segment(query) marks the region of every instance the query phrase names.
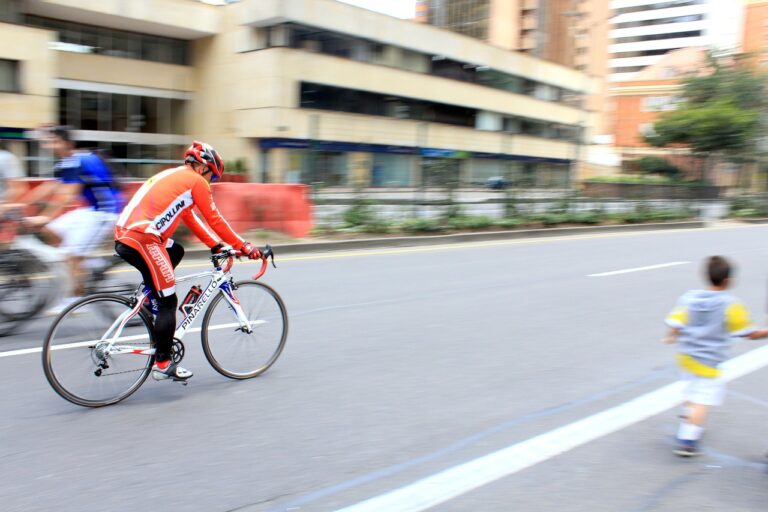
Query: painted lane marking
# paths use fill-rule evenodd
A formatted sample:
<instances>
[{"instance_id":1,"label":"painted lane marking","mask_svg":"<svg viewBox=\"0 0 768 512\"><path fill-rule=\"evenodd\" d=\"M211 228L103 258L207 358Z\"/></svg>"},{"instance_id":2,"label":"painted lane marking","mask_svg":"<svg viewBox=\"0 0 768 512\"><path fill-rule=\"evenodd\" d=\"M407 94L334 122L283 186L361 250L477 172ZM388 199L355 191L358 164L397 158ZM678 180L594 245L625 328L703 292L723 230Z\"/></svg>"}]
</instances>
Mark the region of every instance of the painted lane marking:
<instances>
[{"instance_id":1,"label":"painted lane marking","mask_svg":"<svg viewBox=\"0 0 768 512\"><path fill-rule=\"evenodd\" d=\"M544 461L673 408L682 403L682 392L685 382L675 382L617 406L457 466L445 470L400 488L339 510L338 512L371 512L385 510L389 512L418 512L428 509ZM760 369L768 365L768 344L723 363L723 379L731 381Z\"/></svg>"},{"instance_id":2,"label":"painted lane marking","mask_svg":"<svg viewBox=\"0 0 768 512\"><path fill-rule=\"evenodd\" d=\"M22 349L0 352L0 358L17 356L22 355L40 353L42 352L42 347L33 347L35 348ZM53 346L50 350L59 350L85 347L95 343L99 340L90 340L86 341L76 342ZM147 339L149 335L134 335L121 337L116 340L120 342L135 341L142 339ZM209 326L208 330L219 330L239 326L239 323L231 323L227 324L221 324L213 326ZM251 326L259 325L267 323L264 319L250 322ZM186 332L200 332L202 328L192 328Z\"/></svg>"},{"instance_id":3,"label":"painted lane marking","mask_svg":"<svg viewBox=\"0 0 768 512\"><path fill-rule=\"evenodd\" d=\"M600 273L591 274L586 277L603 277L623 274L644 271L657 269L688 264L691 262L687 261L681 261L679 262L674 262L634 268L619 270Z\"/></svg>"}]
</instances>

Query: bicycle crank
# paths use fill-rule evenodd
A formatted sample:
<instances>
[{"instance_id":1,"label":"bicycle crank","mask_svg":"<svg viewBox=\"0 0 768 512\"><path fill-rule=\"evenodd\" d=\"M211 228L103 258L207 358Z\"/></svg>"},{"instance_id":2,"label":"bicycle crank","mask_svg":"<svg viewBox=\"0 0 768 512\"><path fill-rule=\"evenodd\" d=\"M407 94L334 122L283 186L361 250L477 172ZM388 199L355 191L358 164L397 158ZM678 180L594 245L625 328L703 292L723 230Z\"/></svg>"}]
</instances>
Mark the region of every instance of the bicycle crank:
<instances>
[{"instance_id":1,"label":"bicycle crank","mask_svg":"<svg viewBox=\"0 0 768 512\"><path fill-rule=\"evenodd\" d=\"M184 345L181 340L175 338L171 350L171 358L172 362L177 364L181 362L184 357L185 353L185 349Z\"/></svg>"}]
</instances>

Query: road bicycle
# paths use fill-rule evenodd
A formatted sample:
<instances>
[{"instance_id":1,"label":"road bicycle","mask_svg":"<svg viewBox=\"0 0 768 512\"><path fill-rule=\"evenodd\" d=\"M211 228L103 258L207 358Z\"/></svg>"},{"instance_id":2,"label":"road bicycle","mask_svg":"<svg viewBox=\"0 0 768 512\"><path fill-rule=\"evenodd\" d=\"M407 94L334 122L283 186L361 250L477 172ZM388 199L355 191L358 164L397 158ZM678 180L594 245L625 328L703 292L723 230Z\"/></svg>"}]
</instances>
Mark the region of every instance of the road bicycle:
<instances>
[{"instance_id":1,"label":"road bicycle","mask_svg":"<svg viewBox=\"0 0 768 512\"><path fill-rule=\"evenodd\" d=\"M42 359L46 379L62 398L80 406L97 407L118 403L133 394L150 375L155 359L155 341L153 333L153 318L157 311L157 303L149 288L142 283L131 296L103 293L88 296L69 306L54 321L43 344ZM230 272L236 257L243 254L232 250L211 256L212 270L176 278L178 283L209 277L206 287L192 287L189 300L184 300L180 308L182 316L174 335L172 358L177 363L184 359L185 349L182 340L187 332L200 331L205 358L218 373L233 379L247 379L259 376L274 364L285 347L288 330L287 310L282 299L272 287L257 281L266 271L269 259L274 266L274 252L268 244L262 251L262 264L260 270L251 280L235 281ZM193 328L196 319L205 310L201 328Z\"/></svg>"}]
</instances>

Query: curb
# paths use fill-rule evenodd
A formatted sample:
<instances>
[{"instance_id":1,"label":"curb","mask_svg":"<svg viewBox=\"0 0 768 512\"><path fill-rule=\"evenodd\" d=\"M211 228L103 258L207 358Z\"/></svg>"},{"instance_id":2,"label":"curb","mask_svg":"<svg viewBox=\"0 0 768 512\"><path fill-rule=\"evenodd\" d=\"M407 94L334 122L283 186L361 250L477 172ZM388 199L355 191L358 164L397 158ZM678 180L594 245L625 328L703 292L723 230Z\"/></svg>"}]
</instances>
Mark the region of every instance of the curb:
<instances>
[{"instance_id":1,"label":"curb","mask_svg":"<svg viewBox=\"0 0 768 512\"><path fill-rule=\"evenodd\" d=\"M282 254L310 253L373 248L396 247L409 247L438 244L451 244L532 238L544 238L562 236L598 233L636 232L645 231L702 228L707 225L705 221L687 221L683 222L637 224L602 226L554 228L467 233L458 234L359 239L351 240L308 242L273 245L275 252L278 256ZM187 255L201 256L211 254L205 249L191 249L186 251Z\"/></svg>"}]
</instances>

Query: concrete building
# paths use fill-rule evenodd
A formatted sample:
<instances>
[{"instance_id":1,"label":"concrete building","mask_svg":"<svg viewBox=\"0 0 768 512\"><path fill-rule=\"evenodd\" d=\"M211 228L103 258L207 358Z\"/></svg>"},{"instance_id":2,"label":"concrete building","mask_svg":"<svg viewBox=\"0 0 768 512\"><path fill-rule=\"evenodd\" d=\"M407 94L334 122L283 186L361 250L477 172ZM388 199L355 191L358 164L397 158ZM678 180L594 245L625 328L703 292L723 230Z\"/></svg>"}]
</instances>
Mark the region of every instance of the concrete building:
<instances>
[{"instance_id":1,"label":"concrete building","mask_svg":"<svg viewBox=\"0 0 768 512\"><path fill-rule=\"evenodd\" d=\"M568 66L574 66L574 35L572 29L572 20L582 8L582 2L573 0L418 0L416 20L482 40L505 49L521 51L533 56Z\"/></svg>"},{"instance_id":2,"label":"concrete building","mask_svg":"<svg viewBox=\"0 0 768 512\"><path fill-rule=\"evenodd\" d=\"M614 83L610 91L616 104L616 116L614 128L616 150L620 153L625 168L632 168L630 163L644 156L658 156L669 160L683 168L691 167L687 150L681 149L654 148L645 143L644 136L652 133L653 126L662 112L676 109L677 98L681 90L681 80L687 75L701 69L706 63L706 48L691 47L673 51L665 55L656 63L633 75L633 79L624 82Z\"/></svg>"},{"instance_id":3,"label":"concrete building","mask_svg":"<svg viewBox=\"0 0 768 512\"><path fill-rule=\"evenodd\" d=\"M609 22L611 18L610 0L422 0L417 3L417 20L485 40L490 44L506 49L519 51L577 69L590 77L592 93L584 98L586 109L595 114L593 129L587 142L592 143L593 139L604 140L611 132L612 113L608 98L608 44Z\"/></svg>"},{"instance_id":4,"label":"concrete building","mask_svg":"<svg viewBox=\"0 0 768 512\"><path fill-rule=\"evenodd\" d=\"M743 52L751 54L754 64L759 67L764 68L768 67L768 0L746 0L743 40Z\"/></svg>"},{"instance_id":5,"label":"concrete building","mask_svg":"<svg viewBox=\"0 0 768 512\"><path fill-rule=\"evenodd\" d=\"M78 127L77 139L112 153L134 175L148 175L177 158L192 137L213 143L228 161L243 159L256 181L320 183L331 186L412 186L435 183L449 173L467 185L484 183L489 176L505 175L526 184L565 186L582 130L591 127L592 118L576 104L591 84L584 73L430 26L394 18L330 0L247 0L218 7L191 0L133 0L129 2L95 2L88 0L3 0L0 43L0 78L0 127L31 131L43 124L64 122ZM28 138L18 144L28 159L38 156L36 144Z\"/></svg>"},{"instance_id":6,"label":"concrete building","mask_svg":"<svg viewBox=\"0 0 768 512\"><path fill-rule=\"evenodd\" d=\"M664 1L642 0L610 0L614 16L611 20L610 43L610 81L621 82L633 79L634 74L657 62L670 51L690 47L711 47L723 50L738 50L741 45L743 10L742 0L672 0Z\"/></svg>"}]
</instances>

